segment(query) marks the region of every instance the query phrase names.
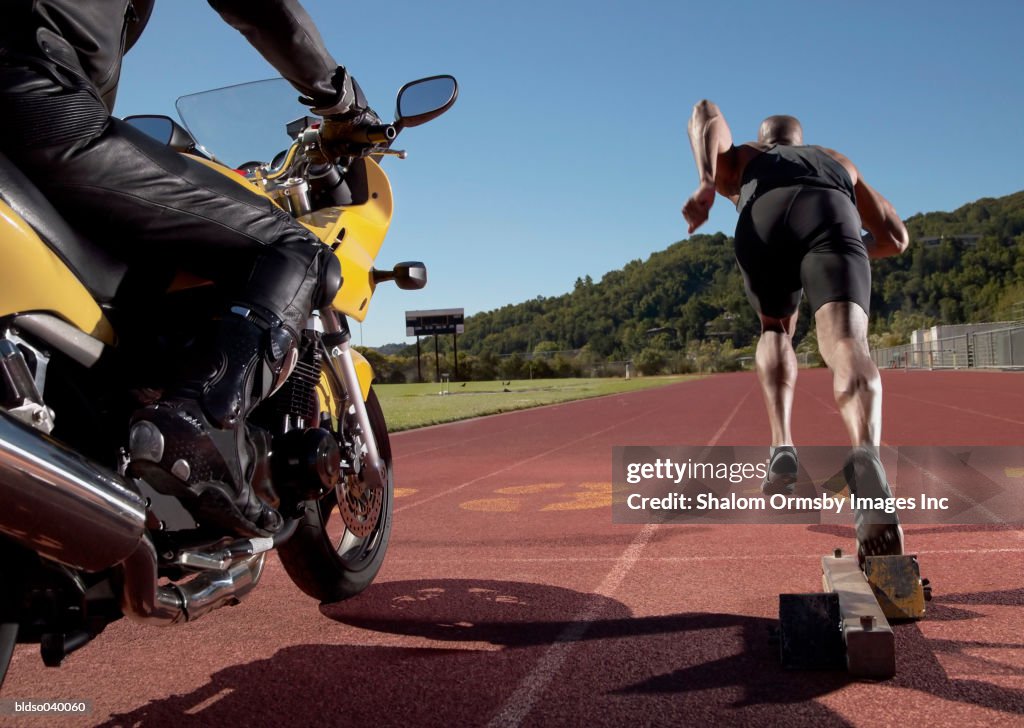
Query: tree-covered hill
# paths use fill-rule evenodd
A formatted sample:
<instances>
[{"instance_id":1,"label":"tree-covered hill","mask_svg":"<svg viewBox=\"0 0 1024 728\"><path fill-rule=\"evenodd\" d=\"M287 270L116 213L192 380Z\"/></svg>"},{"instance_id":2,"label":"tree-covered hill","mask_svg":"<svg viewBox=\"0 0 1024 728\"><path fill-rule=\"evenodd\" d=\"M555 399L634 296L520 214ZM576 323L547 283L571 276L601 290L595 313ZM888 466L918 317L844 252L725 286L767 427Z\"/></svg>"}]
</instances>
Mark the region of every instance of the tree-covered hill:
<instances>
[{"instance_id":1,"label":"tree-covered hill","mask_svg":"<svg viewBox=\"0 0 1024 728\"><path fill-rule=\"evenodd\" d=\"M911 247L901 256L874 262L873 270L873 320L879 329L897 328L900 335L907 333L897 324L917 316L924 323L960 323L1021 318L1023 312L1014 305L1024 301L1024 191L1001 198L987 198L965 205L951 213L938 212L916 215L905 221L912 238Z\"/></svg>"},{"instance_id":2,"label":"tree-covered hill","mask_svg":"<svg viewBox=\"0 0 1024 728\"><path fill-rule=\"evenodd\" d=\"M576 279L573 291L561 296L536 299L471 316L459 344L469 353L503 355L540 349L573 350L587 347L599 357L626 358L648 346L653 336L667 336L672 344L704 338L717 322L721 331L735 330L736 339L747 341L757 332L743 293L742 280L733 260L731 239L722 234L694 236L651 255L646 261L633 260L621 270L609 272L597 283L588 277ZM652 329L662 330L653 335L648 333Z\"/></svg>"}]
</instances>

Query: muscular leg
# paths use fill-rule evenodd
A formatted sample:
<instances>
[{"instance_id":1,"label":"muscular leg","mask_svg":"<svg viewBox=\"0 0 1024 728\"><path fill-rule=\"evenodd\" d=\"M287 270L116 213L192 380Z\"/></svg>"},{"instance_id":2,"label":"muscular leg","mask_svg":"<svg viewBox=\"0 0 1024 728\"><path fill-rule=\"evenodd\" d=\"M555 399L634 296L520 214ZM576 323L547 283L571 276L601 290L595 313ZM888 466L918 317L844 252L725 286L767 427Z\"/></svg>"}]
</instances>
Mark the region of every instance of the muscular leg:
<instances>
[{"instance_id":1,"label":"muscular leg","mask_svg":"<svg viewBox=\"0 0 1024 728\"><path fill-rule=\"evenodd\" d=\"M844 476L851 489L858 497L885 498L892 496L878 454L881 436L881 416L882 394L879 372L868 354L867 329L867 314L859 305L849 302L829 302L820 307L815 314L820 352L833 373L834 396L854 449L844 464ZM866 508L859 508L854 512L858 539L859 556L903 553L903 533L897 516Z\"/></svg>"},{"instance_id":2,"label":"muscular leg","mask_svg":"<svg viewBox=\"0 0 1024 728\"><path fill-rule=\"evenodd\" d=\"M796 324L798 307L803 294L800 276L800 256L791 236L777 234L795 193L787 188L769 191L745 208L737 222L736 235L736 258L743 276L746 296L761 321L761 335L756 346L755 363L771 428L772 448L792 445L791 412L797 374L797 363L792 341Z\"/></svg>"},{"instance_id":3,"label":"muscular leg","mask_svg":"<svg viewBox=\"0 0 1024 728\"><path fill-rule=\"evenodd\" d=\"M859 305L851 302L830 302L821 306L815 314L818 341L821 355L833 373L834 396L853 446L869 445L880 446L882 393L879 372L869 354L867 336L868 316Z\"/></svg>"},{"instance_id":4,"label":"muscular leg","mask_svg":"<svg viewBox=\"0 0 1024 728\"><path fill-rule=\"evenodd\" d=\"M792 339L798 314L794 312L791 316L775 318L760 314L761 326L761 335L756 348L755 362L771 428L772 448L792 444L791 421L792 405L798 370Z\"/></svg>"},{"instance_id":5,"label":"muscular leg","mask_svg":"<svg viewBox=\"0 0 1024 728\"><path fill-rule=\"evenodd\" d=\"M792 342L802 290L802 283L799 276L800 258L789 237L775 234L784 219L795 191L775 188L744 208L737 223L735 239L737 263L743 276L745 292L761 323L761 335L756 346L755 363L771 430L771 455L766 476L761 489L764 494L792 493L799 469L791 431L792 406L798 370Z\"/></svg>"}]
</instances>

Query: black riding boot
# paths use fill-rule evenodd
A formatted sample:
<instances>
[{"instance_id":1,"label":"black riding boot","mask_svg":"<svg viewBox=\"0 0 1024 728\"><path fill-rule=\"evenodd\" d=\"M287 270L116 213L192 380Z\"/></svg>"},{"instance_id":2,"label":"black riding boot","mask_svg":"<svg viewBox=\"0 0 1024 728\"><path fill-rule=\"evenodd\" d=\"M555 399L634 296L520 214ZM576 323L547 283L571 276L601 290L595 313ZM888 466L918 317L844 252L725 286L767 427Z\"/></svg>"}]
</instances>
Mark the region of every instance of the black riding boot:
<instances>
[{"instance_id":1,"label":"black riding boot","mask_svg":"<svg viewBox=\"0 0 1024 728\"><path fill-rule=\"evenodd\" d=\"M245 421L250 411L285 380L294 365L297 352L297 335L277 318L268 314L256 315L249 309L237 307L213 322L187 347L177 386L160 402L137 411L131 421L129 474L146 480L159 491L179 496L203 525L214 523L246 536L265 536L278 531L282 523L281 515L253 491L252 479L263 450L248 431Z\"/></svg>"}]
</instances>

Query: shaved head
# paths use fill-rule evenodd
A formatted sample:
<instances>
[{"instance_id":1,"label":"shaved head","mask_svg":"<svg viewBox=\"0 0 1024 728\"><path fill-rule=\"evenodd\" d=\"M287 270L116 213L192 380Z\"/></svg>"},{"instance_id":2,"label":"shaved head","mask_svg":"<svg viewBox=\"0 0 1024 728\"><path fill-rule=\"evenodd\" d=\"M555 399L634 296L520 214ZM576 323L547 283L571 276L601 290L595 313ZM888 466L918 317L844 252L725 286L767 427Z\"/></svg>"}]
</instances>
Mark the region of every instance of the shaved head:
<instances>
[{"instance_id":1,"label":"shaved head","mask_svg":"<svg viewBox=\"0 0 1024 728\"><path fill-rule=\"evenodd\" d=\"M797 118L787 115L774 115L766 118L761 124L758 134L758 141L767 144L792 145L802 145L803 141L801 124Z\"/></svg>"}]
</instances>

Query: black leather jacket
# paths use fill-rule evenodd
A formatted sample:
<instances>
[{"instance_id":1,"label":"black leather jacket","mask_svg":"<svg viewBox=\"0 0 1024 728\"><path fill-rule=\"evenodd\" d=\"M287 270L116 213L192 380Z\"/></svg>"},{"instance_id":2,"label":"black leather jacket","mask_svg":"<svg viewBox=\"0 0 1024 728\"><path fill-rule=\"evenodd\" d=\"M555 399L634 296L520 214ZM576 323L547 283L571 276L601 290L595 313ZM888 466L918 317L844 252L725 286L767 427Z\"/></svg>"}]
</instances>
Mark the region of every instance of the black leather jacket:
<instances>
[{"instance_id":1,"label":"black leather jacket","mask_svg":"<svg viewBox=\"0 0 1024 728\"><path fill-rule=\"evenodd\" d=\"M123 55L139 37L151 14L154 0L7 0L4 10L6 25L0 32L0 50L5 56L55 65L78 78L87 80L99 93L109 109L113 108ZM338 68L311 19L297 0L207 0L225 20L242 33L259 52L317 108L331 114L348 111L348 102L333 82Z\"/></svg>"}]
</instances>

